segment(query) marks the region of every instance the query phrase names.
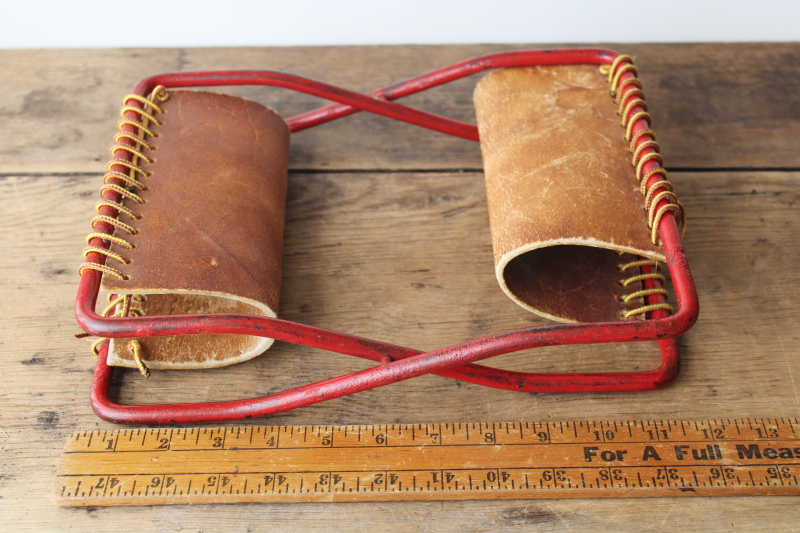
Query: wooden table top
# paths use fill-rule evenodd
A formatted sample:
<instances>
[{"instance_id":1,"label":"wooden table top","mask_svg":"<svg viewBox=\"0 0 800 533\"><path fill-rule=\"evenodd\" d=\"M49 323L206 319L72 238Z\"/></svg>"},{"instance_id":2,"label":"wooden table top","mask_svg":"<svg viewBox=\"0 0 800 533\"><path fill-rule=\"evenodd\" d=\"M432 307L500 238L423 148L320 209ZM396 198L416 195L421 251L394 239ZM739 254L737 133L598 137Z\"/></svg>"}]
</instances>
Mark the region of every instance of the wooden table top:
<instances>
[{"instance_id":1,"label":"wooden table top","mask_svg":"<svg viewBox=\"0 0 800 533\"><path fill-rule=\"evenodd\" d=\"M0 125L0 270L2 277L0 348L4 372L0 385L0 512L3 529L27 530L246 531L296 530L301 531L483 531L519 528L547 531L598 530L798 530L800 499L791 497L665 498L653 499L222 505L61 509L52 504L49 494L65 438L75 430L116 427L93 416L87 396L94 363L86 342L72 338L77 329L72 309L81 254L122 98L139 78L162 71L247 68L282 69L364 92L475 55L525 46L423 46L0 51ZM675 384L655 392L553 395L506 392L429 376L239 425L410 423L448 421L539 421L660 418L795 417L800 415L800 80L800 44L682 44L609 46L635 56L668 170L690 219L685 244L702 303L699 323L679 340L684 369ZM428 351L500 331L546 323L512 303L500 290L494 276L479 147L472 143L362 113L292 136L281 317ZM366 361L279 342L263 356L223 369L199 372L159 372L146 383L135 371L120 371L115 394L119 401L212 401L257 396L367 367ZM525 371L603 371L654 367L659 359L652 343L629 345L547 348L496 358L494 366ZM473 122L470 78L405 100L409 105ZM251 87L229 91L271 106L287 117L320 105L318 100L278 89Z\"/></svg>"}]
</instances>

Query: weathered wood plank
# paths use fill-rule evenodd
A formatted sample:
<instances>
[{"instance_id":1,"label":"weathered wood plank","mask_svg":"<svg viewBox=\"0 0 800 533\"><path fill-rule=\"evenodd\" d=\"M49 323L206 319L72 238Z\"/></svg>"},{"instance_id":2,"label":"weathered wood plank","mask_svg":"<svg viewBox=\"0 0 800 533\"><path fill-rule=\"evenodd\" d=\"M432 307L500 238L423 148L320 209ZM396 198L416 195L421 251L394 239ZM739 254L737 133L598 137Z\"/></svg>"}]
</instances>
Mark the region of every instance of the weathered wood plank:
<instances>
[{"instance_id":1,"label":"weathered wood plank","mask_svg":"<svg viewBox=\"0 0 800 533\"><path fill-rule=\"evenodd\" d=\"M113 427L92 415L86 397L94 361L85 342L70 338L76 330L71 307L77 280L75 273L100 179L96 174L71 176L7 177L0 179L0 274L4 281L0 309L0 359L6 372L0 385L2 461L0 510L20 530L88 530L96 517L120 529L226 529L234 519L244 528L302 530L348 524L347 529L417 531L421 526L446 531L484 531L523 526L562 531L588 529L657 530L666 522L688 529L717 529L722 522L743 529L791 530L797 518L797 498L583 501L577 513L574 502L469 502L331 505L264 505L126 509L66 510L49 505L49 493L64 438L76 428ZM539 395L495 391L430 376L287 413L249 424L347 424L465 420L538 420L795 416L800 408L800 361L797 357L800 286L799 173L674 173L672 179L690 217L687 248L701 297L701 319L681 340L684 368L677 382L664 390L635 394ZM281 317L430 350L485 334L542 322L507 300L494 279L481 173L363 173L359 174L293 174L288 201ZM248 363L200 373L158 372L147 382L131 371L122 371L117 396L124 401L214 400L254 396L366 367L367 362L283 343ZM650 344L541 349L495 359L493 365L524 370L604 370L652 366L657 359Z\"/></svg>"},{"instance_id":2,"label":"weathered wood plank","mask_svg":"<svg viewBox=\"0 0 800 533\"><path fill-rule=\"evenodd\" d=\"M371 47L147 49L101 50L0 50L0 77L5 85L0 110L5 136L0 151L1 173L37 173L100 172L106 162L121 99L138 79L158 72L217 69L256 68L290 71L361 91L392 83L468 57L510 48L539 47L543 45L466 45L458 46L393 46ZM772 43L768 44L619 44L610 47L635 55L668 167L678 168L800 168L800 43ZM296 169L474 169L482 167L479 148L473 143L363 113L293 136L291 166ZM405 100L410 105L474 123L471 92L476 79L468 79ZM286 117L318 106L322 101L277 88L236 88L230 91L274 107Z\"/></svg>"}]
</instances>

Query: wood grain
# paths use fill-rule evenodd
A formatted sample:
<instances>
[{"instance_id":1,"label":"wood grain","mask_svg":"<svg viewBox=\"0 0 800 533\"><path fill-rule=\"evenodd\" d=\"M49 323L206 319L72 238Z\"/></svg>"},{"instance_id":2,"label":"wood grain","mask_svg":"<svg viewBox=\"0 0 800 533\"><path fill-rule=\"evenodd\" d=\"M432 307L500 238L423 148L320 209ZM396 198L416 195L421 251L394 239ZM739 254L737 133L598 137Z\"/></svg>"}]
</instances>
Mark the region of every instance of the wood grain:
<instances>
[{"instance_id":1,"label":"wood grain","mask_svg":"<svg viewBox=\"0 0 800 533\"><path fill-rule=\"evenodd\" d=\"M493 531L516 528L555 531L767 530L797 531L800 516L797 497L621 500L246 505L67 510L54 507L49 495L64 439L75 429L113 428L93 415L86 399L94 363L86 342L71 338L78 331L72 312L78 266L121 98L138 78L159 71L249 67L288 70L364 91L468 57L508 47L474 45L464 46L145 50L0 51L0 117L5 135L0 147L0 361L5 372L0 388L0 530L273 531ZM678 381L664 390L636 394L545 395L494 391L432 375L294 411L251 424L343 424L487 421L797 416L800 409L800 361L797 356L800 288L800 172L800 114L799 44L611 45L636 55L668 167L704 170L670 173L690 218L686 246L702 301L699 324L680 339L684 365ZM287 214L281 317L427 350L509 329L544 323L507 300L494 279L478 146L361 114L295 136ZM281 343L264 355L244 364L203 373L158 372L147 382L132 371L119 371L114 392L118 401L200 401L253 397L366 367L366 361ZM491 365L531 371L602 370L651 367L658 362L653 345L645 344L541 349L493 359ZM472 119L472 79L407 100L411 105L466 120ZM315 100L279 91L251 88L236 91L290 115L319 105Z\"/></svg>"},{"instance_id":2,"label":"wood grain","mask_svg":"<svg viewBox=\"0 0 800 533\"><path fill-rule=\"evenodd\" d=\"M94 361L85 342L70 338L77 331L71 310L82 243L100 179L98 175L76 176L5 177L0 181L4 287L2 353L6 375L0 390L4 462L0 504L20 529L88 528L87 517L96 516L119 526L222 528L225 518L243 515L256 530L269 524L304 530L347 515L356 521L353 530L380 529L391 520L402 531L416 530L415 521L435 521L440 530L481 531L496 527L528 524L558 531L591 527L655 529L664 517L689 514L695 527L713 527L711 519L744 507L777 529L796 509L796 499L716 499L699 503L658 499L648 503L585 501L579 513L565 502L519 502L321 506L199 507L194 510L149 508L70 511L52 508L47 500L63 440L72 430L110 427L91 414L86 397ZM497 391L430 376L287 413L250 424L320 424L399 423L469 420L518 421L593 419L797 416L800 363L796 358L800 259L800 232L796 223L800 187L797 173L676 173L672 178L691 218L686 245L703 306L697 326L681 338L684 369L675 385L648 394L548 395ZM542 322L507 300L494 281L481 175L477 173L292 174L287 212L286 248L281 317L424 349L434 348L495 332ZM246 363L204 373L158 372L147 382L131 371L121 370L116 395L120 401L220 400L259 395L365 367L365 361L281 343L266 354ZM525 370L602 370L652 367L657 361L653 346L644 344L546 349L495 358L494 365ZM304 523L291 522L303 510Z\"/></svg>"},{"instance_id":3,"label":"wood grain","mask_svg":"<svg viewBox=\"0 0 800 533\"><path fill-rule=\"evenodd\" d=\"M132 428L76 432L67 438L52 492L57 504L65 507L254 502L324 502L536 499L638 497L800 495L800 448L795 455L791 447L800 444L800 419L796 418L680 421L578 421L499 423L445 423L368 425L244 426L221 428ZM764 452L743 454L741 449L754 446Z\"/></svg>"},{"instance_id":4,"label":"wood grain","mask_svg":"<svg viewBox=\"0 0 800 533\"><path fill-rule=\"evenodd\" d=\"M139 79L160 72L247 68L288 71L364 92L474 56L514 48L542 48L547 44L512 45L244 48L86 50L0 50L0 77L5 83L0 109L5 135L0 152L3 173L74 172L100 172L106 163L121 99ZM768 44L627 44L608 47L635 55L668 168L800 168L800 43L772 43ZM292 168L315 170L368 169L475 169L483 167L477 144L363 113L296 135L292 139ZM402 100L410 105L474 123L472 89L479 76L474 77ZM320 106L324 101L280 89L245 86L228 91L270 105L286 117Z\"/></svg>"}]
</instances>

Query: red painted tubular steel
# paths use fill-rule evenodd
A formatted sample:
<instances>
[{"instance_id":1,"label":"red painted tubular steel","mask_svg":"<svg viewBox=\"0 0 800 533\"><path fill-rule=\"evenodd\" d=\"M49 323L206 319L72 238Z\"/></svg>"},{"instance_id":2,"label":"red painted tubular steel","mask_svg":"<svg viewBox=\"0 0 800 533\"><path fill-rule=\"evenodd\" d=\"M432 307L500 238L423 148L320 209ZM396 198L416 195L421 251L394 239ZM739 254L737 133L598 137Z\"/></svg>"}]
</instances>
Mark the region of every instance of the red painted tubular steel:
<instances>
[{"instance_id":1,"label":"red painted tubular steel","mask_svg":"<svg viewBox=\"0 0 800 533\"><path fill-rule=\"evenodd\" d=\"M235 333L268 337L376 361L375 367L259 398L227 402L160 405L119 405L108 398L114 369L106 364L107 342L102 345L91 389L91 405L100 418L121 424L159 424L225 421L264 416L393 383L429 373L496 388L532 392L597 392L650 390L670 384L677 376L680 365L676 338L695 323L700 308L682 243L678 223L670 211L658 222L658 233L663 245L678 304L677 312L671 316L663 310L655 310L647 321L550 325L516 330L425 353L416 350L284 320L260 316L229 314L183 315L104 318L94 312L102 275L94 269L83 270L76 300L76 317L83 330L95 336L121 338L192 334ZM291 131L299 131L360 111L371 112L466 139L479 140L476 126L396 104L393 100L482 71L503 67L562 64L611 64L619 53L601 49L575 49L571 50L531 50L492 54L464 61L372 92L366 95L287 73L250 70L160 74L140 81L132 92L144 96L159 84L169 88L252 84L282 87L322 97L337 103L288 119ZM656 340L663 360L658 368L646 371L603 373L527 373L508 371L479 365L474 362L518 350L557 345L626 342ZM644 119L632 124L633 134L649 126ZM102 264L105 256L90 252L86 260ZM644 165L647 172L659 166L652 158ZM664 302L659 294L648 297L648 304ZM107 232L111 229L98 222L96 232ZM102 239L94 239L93 246L104 246Z\"/></svg>"}]
</instances>

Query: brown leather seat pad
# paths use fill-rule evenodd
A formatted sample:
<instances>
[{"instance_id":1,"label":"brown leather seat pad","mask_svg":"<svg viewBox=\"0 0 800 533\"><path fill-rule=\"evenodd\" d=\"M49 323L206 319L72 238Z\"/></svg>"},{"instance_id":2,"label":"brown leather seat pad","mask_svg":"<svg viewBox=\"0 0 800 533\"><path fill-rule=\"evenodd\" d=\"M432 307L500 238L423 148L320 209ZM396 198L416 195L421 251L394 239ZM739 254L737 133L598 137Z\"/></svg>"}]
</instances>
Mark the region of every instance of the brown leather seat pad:
<instances>
[{"instance_id":1,"label":"brown leather seat pad","mask_svg":"<svg viewBox=\"0 0 800 533\"><path fill-rule=\"evenodd\" d=\"M664 260L662 249L651 243L641 194L630 162L631 156L606 80L594 64L503 69L486 76L476 87L474 98L483 155L489 213L497 277L502 289L517 303L548 318L572 322L619 320L622 310L642 304L640 299L623 306L616 295L620 292L619 280L633 274L619 272L617 251ZM638 284L626 286L624 293L633 292Z\"/></svg>"},{"instance_id":2,"label":"brown leather seat pad","mask_svg":"<svg viewBox=\"0 0 800 533\"><path fill-rule=\"evenodd\" d=\"M259 104L236 97L201 91L169 91L169 99L161 105L165 112L156 116L164 124L153 125L155 150L147 153L155 161L140 165L153 176L139 178L149 189L140 193L146 204L125 203L143 217L132 223L140 233L131 236L118 233L136 247L130 251L114 243L112 250L134 261L118 269L130 278L126 282L104 275L104 290L114 293L151 295L143 305L145 315L220 312L275 316L279 301L289 138L288 126L277 113ZM224 365L258 355L270 345L272 340L231 335L203 335L169 339L153 338L143 340L143 360L153 368L198 368ZM113 343L109 359L115 365L134 366L125 339Z\"/></svg>"}]
</instances>

